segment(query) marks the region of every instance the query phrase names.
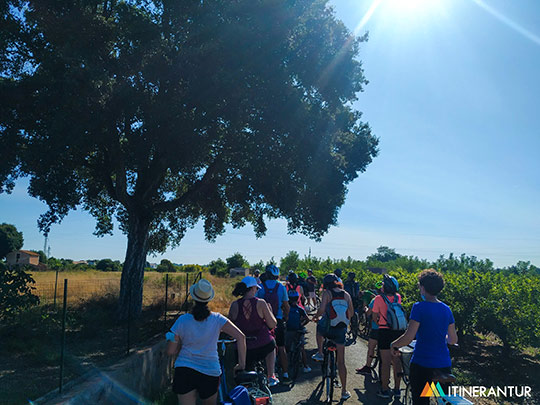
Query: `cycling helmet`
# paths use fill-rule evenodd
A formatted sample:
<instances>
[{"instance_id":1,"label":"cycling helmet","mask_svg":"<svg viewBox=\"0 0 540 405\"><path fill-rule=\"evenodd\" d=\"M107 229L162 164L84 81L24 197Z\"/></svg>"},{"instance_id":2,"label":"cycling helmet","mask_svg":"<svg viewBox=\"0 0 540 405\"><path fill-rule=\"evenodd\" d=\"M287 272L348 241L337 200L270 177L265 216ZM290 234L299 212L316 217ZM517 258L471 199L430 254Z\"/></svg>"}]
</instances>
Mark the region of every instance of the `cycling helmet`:
<instances>
[{"instance_id":1,"label":"cycling helmet","mask_svg":"<svg viewBox=\"0 0 540 405\"><path fill-rule=\"evenodd\" d=\"M382 288L383 283L381 282L383 281L378 281L374 284L374 288L378 290L381 288Z\"/></svg>"},{"instance_id":2,"label":"cycling helmet","mask_svg":"<svg viewBox=\"0 0 540 405\"><path fill-rule=\"evenodd\" d=\"M354 272L349 272L347 276L349 278L347 279L351 279L354 280L356 275Z\"/></svg>"},{"instance_id":3,"label":"cycling helmet","mask_svg":"<svg viewBox=\"0 0 540 405\"><path fill-rule=\"evenodd\" d=\"M300 279L304 279L308 276L307 275L306 273L302 271L303 272L300 272L298 276L299 276Z\"/></svg>"},{"instance_id":4,"label":"cycling helmet","mask_svg":"<svg viewBox=\"0 0 540 405\"><path fill-rule=\"evenodd\" d=\"M259 275L260 274L260 270L258 269L257 268L254 272L255 275Z\"/></svg>"},{"instance_id":5,"label":"cycling helmet","mask_svg":"<svg viewBox=\"0 0 540 405\"><path fill-rule=\"evenodd\" d=\"M334 274L328 274L324 276L323 280L323 284L335 283L339 282L339 281L338 277Z\"/></svg>"},{"instance_id":6,"label":"cycling helmet","mask_svg":"<svg viewBox=\"0 0 540 405\"><path fill-rule=\"evenodd\" d=\"M385 274L383 281L384 292L386 293L395 294L398 290L399 292L399 284L396 278L392 276L386 275Z\"/></svg>"},{"instance_id":7,"label":"cycling helmet","mask_svg":"<svg viewBox=\"0 0 540 405\"><path fill-rule=\"evenodd\" d=\"M280 271L278 267L272 264L270 264L266 266L265 271L272 274L272 275L277 277L278 276L280 275Z\"/></svg>"},{"instance_id":8,"label":"cycling helmet","mask_svg":"<svg viewBox=\"0 0 540 405\"><path fill-rule=\"evenodd\" d=\"M288 291L288 295L289 299L294 298L298 298L299 296L299 295L298 291L297 291L293 289L292 289Z\"/></svg>"},{"instance_id":9,"label":"cycling helmet","mask_svg":"<svg viewBox=\"0 0 540 405\"><path fill-rule=\"evenodd\" d=\"M298 281L298 277L297 274L291 271L288 275L286 280L293 284L297 282Z\"/></svg>"},{"instance_id":10,"label":"cycling helmet","mask_svg":"<svg viewBox=\"0 0 540 405\"><path fill-rule=\"evenodd\" d=\"M334 273L337 277L341 278L342 274L342 270L340 268L336 268L338 269L335 269Z\"/></svg>"}]
</instances>

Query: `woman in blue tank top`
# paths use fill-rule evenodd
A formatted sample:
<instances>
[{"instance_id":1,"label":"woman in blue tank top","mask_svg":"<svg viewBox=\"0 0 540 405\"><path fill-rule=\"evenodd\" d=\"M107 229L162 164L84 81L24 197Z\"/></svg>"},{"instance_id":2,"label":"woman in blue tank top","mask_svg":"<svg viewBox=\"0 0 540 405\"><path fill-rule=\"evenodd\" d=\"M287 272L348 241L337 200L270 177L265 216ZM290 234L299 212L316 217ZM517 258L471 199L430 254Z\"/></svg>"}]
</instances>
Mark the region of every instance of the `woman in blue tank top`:
<instances>
[{"instance_id":1,"label":"woman in blue tank top","mask_svg":"<svg viewBox=\"0 0 540 405\"><path fill-rule=\"evenodd\" d=\"M433 269L425 269L418 275L420 293L424 301L415 303L411 311L409 324L405 333L391 344L392 354L399 355L397 348L408 345L416 336L416 343L410 365L410 376L413 405L424 404L429 404L429 397L419 397L427 381L430 385L434 374L438 370L445 373L450 373L451 361L448 345L453 345L457 343L457 337L454 318L451 309L445 304L438 300L437 296L444 287L444 281L442 275Z\"/></svg>"}]
</instances>

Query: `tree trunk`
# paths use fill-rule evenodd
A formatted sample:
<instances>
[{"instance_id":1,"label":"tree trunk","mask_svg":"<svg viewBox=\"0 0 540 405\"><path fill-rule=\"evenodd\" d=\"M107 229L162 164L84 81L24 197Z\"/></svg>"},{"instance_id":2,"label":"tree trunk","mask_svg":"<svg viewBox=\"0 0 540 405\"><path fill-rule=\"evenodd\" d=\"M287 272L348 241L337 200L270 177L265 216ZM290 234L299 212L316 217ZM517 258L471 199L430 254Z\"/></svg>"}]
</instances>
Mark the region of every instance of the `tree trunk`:
<instances>
[{"instance_id":1,"label":"tree trunk","mask_svg":"<svg viewBox=\"0 0 540 405\"><path fill-rule=\"evenodd\" d=\"M118 313L121 320L127 320L130 312L132 318L136 318L141 314L142 308L144 270L147 255L150 221L143 219L136 215L130 213L128 221L128 242L125 260L122 272Z\"/></svg>"}]
</instances>

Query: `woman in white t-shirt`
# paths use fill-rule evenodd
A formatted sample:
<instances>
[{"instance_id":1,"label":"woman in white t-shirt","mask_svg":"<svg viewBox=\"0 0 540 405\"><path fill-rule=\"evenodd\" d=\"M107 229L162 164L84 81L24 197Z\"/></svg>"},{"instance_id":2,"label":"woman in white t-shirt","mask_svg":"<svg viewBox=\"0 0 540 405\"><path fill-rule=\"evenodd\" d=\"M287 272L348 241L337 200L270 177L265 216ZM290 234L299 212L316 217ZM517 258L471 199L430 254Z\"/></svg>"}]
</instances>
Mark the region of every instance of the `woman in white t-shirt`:
<instances>
[{"instance_id":1,"label":"woman in white t-shirt","mask_svg":"<svg viewBox=\"0 0 540 405\"><path fill-rule=\"evenodd\" d=\"M196 403L197 393L203 405L215 405L217 401L217 394L221 372L217 347L217 341L221 331L229 335L237 341L238 363L235 367L235 371L245 369L246 347L245 335L224 316L218 313L211 312L206 304L213 299L215 294L211 284L206 279L202 279L190 288L190 294L196 303L191 312L183 315L178 318L167 334L168 345L167 351L170 356L178 354L175 364L175 371L173 385L173 391L177 394L180 405Z\"/></svg>"}]
</instances>

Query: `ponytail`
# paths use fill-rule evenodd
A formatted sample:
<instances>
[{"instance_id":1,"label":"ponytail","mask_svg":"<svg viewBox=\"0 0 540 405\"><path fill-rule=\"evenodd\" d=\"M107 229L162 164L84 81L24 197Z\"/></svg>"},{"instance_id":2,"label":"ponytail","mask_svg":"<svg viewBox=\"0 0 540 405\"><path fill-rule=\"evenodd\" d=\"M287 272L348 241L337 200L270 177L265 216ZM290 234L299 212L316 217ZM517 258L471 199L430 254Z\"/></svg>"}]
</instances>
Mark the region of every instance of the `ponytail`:
<instances>
[{"instance_id":1,"label":"ponytail","mask_svg":"<svg viewBox=\"0 0 540 405\"><path fill-rule=\"evenodd\" d=\"M234 289L232 293L235 297L241 296L244 297L247 293L249 289L248 288L246 284L242 282L240 282L236 284Z\"/></svg>"},{"instance_id":2,"label":"ponytail","mask_svg":"<svg viewBox=\"0 0 540 405\"><path fill-rule=\"evenodd\" d=\"M191 311L191 313L196 321L203 321L208 318L208 317L211 313L208 307L208 303L207 302L203 302L195 301L195 303Z\"/></svg>"}]
</instances>

